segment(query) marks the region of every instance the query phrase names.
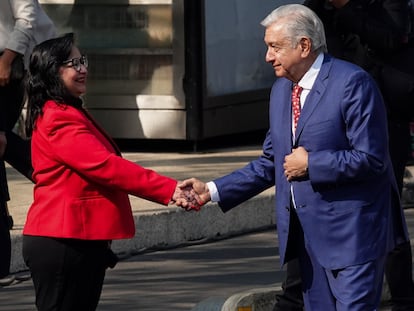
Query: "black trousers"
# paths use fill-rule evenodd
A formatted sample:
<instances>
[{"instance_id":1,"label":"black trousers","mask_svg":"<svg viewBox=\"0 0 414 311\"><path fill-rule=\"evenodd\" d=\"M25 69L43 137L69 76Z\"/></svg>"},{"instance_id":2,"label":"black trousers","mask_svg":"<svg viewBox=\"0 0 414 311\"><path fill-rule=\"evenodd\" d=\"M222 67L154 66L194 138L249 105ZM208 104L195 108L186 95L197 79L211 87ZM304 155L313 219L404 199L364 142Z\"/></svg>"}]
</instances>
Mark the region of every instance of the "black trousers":
<instances>
[{"instance_id":1,"label":"black trousers","mask_svg":"<svg viewBox=\"0 0 414 311\"><path fill-rule=\"evenodd\" d=\"M18 135L13 132L14 127L21 114L24 103L24 77L25 73L23 69L23 61L21 57L14 60L13 67L14 73L13 78L8 85L0 88L0 131L4 131L6 133L7 143L4 159L7 162L23 175L30 179L32 172L30 149L30 141L23 139Z\"/></svg>"},{"instance_id":2,"label":"black trousers","mask_svg":"<svg viewBox=\"0 0 414 311\"><path fill-rule=\"evenodd\" d=\"M414 287L412 271L412 254L410 240L397 246L387 257L385 268L385 275L390 291L391 297L391 301L393 305L393 311L401 311L414 310ZM389 121L389 142L390 154L393 167L400 194L402 193L403 179L406 165L408 161L411 152L410 141L411 140L409 126L408 122L401 122ZM395 208L400 208L396 204ZM399 213L399 210L394 211Z\"/></svg>"},{"instance_id":3,"label":"black trousers","mask_svg":"<svg viewBox=\"0 0 414 311\"><path fill-rule=\"evenodd\" d=\"M32 175L33 171L31 160L31 140L25 139L11 131L7 131L6 134L7 141L7 145L4 156L4 160L20 173L27 178L32 181L33 181Z\"/></svg>"},{"instance_id":4,"label":"black trousers","mask_svg":"<svg viewBox=\"0 0 414 311\"><path fill-rule=\"evenodd\" d=\"M410 311L414 310L414 286L412 272L412 260L411 243L408 241L399 245L391 252L387 256L385 267L385 275L390 291L393 311ZM400 193L402 192L404 171L409 157L410 149L410 141L409 126L408 122L390 122L389 126L390 154L393 167ZM282 285L283 292L277 296L277 301L273 311L303 311L303 300L302 293L301 278L298 259L293 259L287 263L287 270L286 277ZM400 206L395 203L395 212L399 213Z\"/></svg>"},{"instance_id":5,"label":"black trousers","mask_svg":"<svg viewBox=\"0 0 414 311\"><path fill-rule=\"evenodd\" d=\"M9 227L6 209L5 202L0 202L0 247L1 245L0 254L0 278L6 277L10 273L11 253L11 243Z\"/></svg>"},{"instance_id":6,"label":"black trousers","mask_svg":"<svg viewBox=\"0 0 414 311\"><path fill-rule=\"evenodd\" d=\"M303 238L303 231L292 202L291 200L290 220L291 218L288 239L288 246L285 257L288 262L287 267L286 277L282 285L282 293L276 296L276 303L273 311L302 311L304 307L302 292L302 282L300 269L300 265L298 257L301 247L300 245L304 243Z\"/></svg>"},{"instance_id":7,"label":"black trousers","mask_svg":"<svg viewBox=\"0 0 414 311\"><path fill-rule=\"evenodd\" d=\"M108 241L90 241L70 239L61 239L45 237L31 236L23 236L23 256L26 264L29 268L32 276L36 297L36 304L38 311L94 311L97 307L101 293L107 264Z\"/></svg>"},{"instance_id":8,"label":"black trousers","mask_svg":"<svg viewBox=\"0 0 414 311\"><path fill-rule=\"evenodd\" d=\"M16 123L20 115L24 102L23 103L24 93L24 78L23 61L21 57L14 60L12 70L19 71L17 74L12 74L10 82L5 86L0 88L0 131L7 131L12 130Z\"/></svg>"},{"instance_id":9,"label":"black trousers","mask_svg":"<svg viewBox=\"0 0 414 311\"><path fill-rule=\"evenodd\" d=\"M8 141L4 158L0 158L0 278L7 276L10 272L11 252L11 242L7 214L5 206L6 202L10 200L9 195L5 165L4 161L6 160L14 167L23 174L31 179L32 170L30 156L30 143L24 140L12 132L14 126L20 115L23 106L24 88L23 77L24 79L24 70L22 57L18 57L13 62L11 79L8 85L0 88L0 130L5 132Z\"/></svg>"},{"instance_id":10,"label":"black trousers","mask_svg":"<svg viewBox=\"0 0 414 311\"><path fill-rule=\"evenodd\" d=\"M282 285L282 293L276 296L277 301L274 307L274 311L303 311L304 306L302 292L302 284L300 272L300 267L298 259L294 259L288 262L287 267L286 277Z\"/></svg>"}]
</instances>

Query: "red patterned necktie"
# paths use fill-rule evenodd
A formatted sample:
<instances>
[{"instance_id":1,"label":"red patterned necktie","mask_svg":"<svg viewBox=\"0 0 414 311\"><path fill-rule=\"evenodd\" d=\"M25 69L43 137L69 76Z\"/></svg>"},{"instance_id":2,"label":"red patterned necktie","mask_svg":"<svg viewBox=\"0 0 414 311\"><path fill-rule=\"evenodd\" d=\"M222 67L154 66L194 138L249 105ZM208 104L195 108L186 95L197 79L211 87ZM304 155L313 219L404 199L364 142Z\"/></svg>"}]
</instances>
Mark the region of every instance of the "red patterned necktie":
<instances>
[{"instance_id":1,"label":"red patterned necktie","mask_svg":"<svg viewBox=\"0 0 414 311\"><path fill-rule=\"evenodd\" d=\"M300 100L300 96L302 89L298 84L294 84L292 92L292 102L293 122L293 130L295 131L296 129L301 110Z\"/></svg>"}]
</instances>

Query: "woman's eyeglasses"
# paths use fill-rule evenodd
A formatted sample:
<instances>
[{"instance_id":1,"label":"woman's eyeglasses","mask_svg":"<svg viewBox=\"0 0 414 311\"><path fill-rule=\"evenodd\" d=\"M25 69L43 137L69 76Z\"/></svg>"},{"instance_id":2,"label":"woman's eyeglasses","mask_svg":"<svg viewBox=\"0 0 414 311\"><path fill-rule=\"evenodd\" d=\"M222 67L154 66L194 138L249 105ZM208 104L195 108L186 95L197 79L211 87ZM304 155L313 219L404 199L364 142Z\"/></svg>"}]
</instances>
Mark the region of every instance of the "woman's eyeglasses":
<instances>
[{"instance_id":1,"label":"woman's eyeglasses","mask_svg":"<svg viewBox=\"0 0 414 311\"><path fill-rule=\"evenodd\" d=\"M88 68L88 60L86 56L84 55L83 55L79 58L73 58L69 60L62 62L62 64L69 64L69 66L74 68L77 72L80 72L81 68L81 64L82 65L86 68Z\"/></svg>"}]
</instances>

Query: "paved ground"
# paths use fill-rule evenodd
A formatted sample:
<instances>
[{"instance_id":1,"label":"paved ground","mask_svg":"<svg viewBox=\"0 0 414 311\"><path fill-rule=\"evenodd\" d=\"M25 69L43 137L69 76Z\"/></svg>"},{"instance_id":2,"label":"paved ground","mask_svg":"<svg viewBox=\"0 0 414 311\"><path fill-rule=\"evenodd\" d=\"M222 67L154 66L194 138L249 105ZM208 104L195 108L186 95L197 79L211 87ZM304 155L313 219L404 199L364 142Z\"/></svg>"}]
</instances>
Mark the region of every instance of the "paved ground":
<instances>
[{"instance_id":1,"label":"paved ground","mask_svg":"<svg viewBox=\"0 0 414 311\"><path fill-rule=\"evenodd\" d=\"M201 300L213 296L229 296L237 292L255 287L261 287L277 282L283 274L277 270L278 259L275 233L270 230L265 232L251 234L217 242L142 254L123 261L112 270L108 270L100 305L98 310L140 310L167 311L189 310ZM30 281L0 289L0 311L33 310L33 291Z\"/></svg>"},{"instance_id":2,"label":"paved ground","mask_svg":"<svg viewBox=\"0 0 414 311\"><path fill-rule=\"evenodd\" d=\"M147 311L189 311L200 301L210 297L226 297L239 292L254 288L264 288L268 286L279 286L283 278L283 272L279 270L279 261L276 236L273 229L260 232L252 233L210 243L200 244L167 250L143 253L124 260L113 269L108 271L98 311L130 311L134 310ZM33 311L34 295L31 281L27 281L0 289L0 311ZM406 213L411 233L414 234L414 209L407 209ZM380 311L391 310L385 307Z\"/></svg>"}]
</instances>

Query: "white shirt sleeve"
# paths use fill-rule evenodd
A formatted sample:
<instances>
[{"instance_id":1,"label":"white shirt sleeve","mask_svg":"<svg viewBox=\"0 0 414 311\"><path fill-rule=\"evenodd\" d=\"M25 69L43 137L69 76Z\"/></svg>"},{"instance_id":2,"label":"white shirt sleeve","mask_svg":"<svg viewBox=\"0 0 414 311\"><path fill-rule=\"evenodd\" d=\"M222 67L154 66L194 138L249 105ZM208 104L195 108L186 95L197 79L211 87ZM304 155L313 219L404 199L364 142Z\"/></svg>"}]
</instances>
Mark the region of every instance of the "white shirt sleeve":
<instances>
[{"instance_id":1,"label":"white shirt sleeve","mask_svg":"<svg viewBox=\"0 0 414 311\"><path fill-rule=\"evenodd\" d=\"M206 184L209 190L212 203L213 202L219 202L220 200L219 193L216 184L212 181L208 182L206 183L208 184Z\"/></svg>"},{"instance_id":2,"label":"white shirt sleeve","mask_svg":"<svg viewBox=\"0 0 414 311\"><path fill-rule=\"evenodd\" d=\"M25 55L30 46L30 42L34 39L34 30L36 26L36 15L35 6L33 1L23 0L14 0L10 2L11 8L15 23L6 46L6 48L19 53Z\"/></svg>"}]
</instances>

